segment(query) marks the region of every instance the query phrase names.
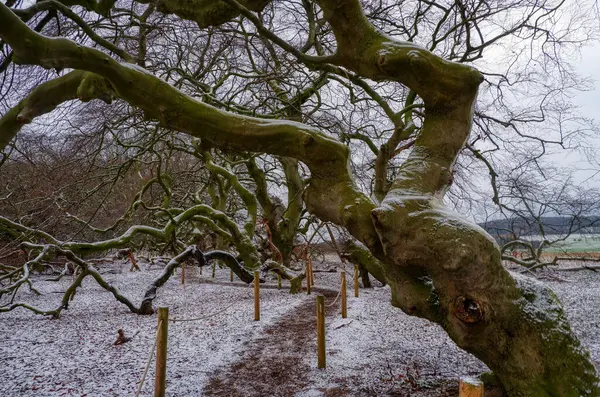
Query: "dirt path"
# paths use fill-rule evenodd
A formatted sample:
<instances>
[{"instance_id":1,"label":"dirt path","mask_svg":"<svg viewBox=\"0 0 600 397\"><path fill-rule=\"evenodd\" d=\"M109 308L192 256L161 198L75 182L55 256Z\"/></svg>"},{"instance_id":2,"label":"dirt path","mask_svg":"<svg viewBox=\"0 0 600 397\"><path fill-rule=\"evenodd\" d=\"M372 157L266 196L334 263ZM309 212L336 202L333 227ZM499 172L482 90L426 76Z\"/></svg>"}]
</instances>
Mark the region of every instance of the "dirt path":
<instances>
[{"instance_id":1,"label":"dirt path","mask_svg":"<svg viewBox=\"0 0 600 397\"><path fill-rule=\"evenodd\" d=\"M377 386L366 384L356 377L345 375L338 376L331 374L332 387L327 387L314 379L316 363L316 333L315 300L313 295L298 307L284 315L278 322L266 328L262 337L249 341L247 346L237 361L210 374L210 378L201 395L215 397L292 397L296 396L309 397L372 397L376 396L399 397L456 397L458 393L456 380L422 378L418 372L407 371L406 375L380 379ZM317 288L314 293L324 294L327 308L326 313L326 323L330 324L339 316L340 306L339 301L334 302L338 291ZM494 392L490 397L499 397ZM379 366L386 366L383 360ZM375 367L378 373L383 369ZM372 366L364 370L373 370Z\"/></svg>"},{"instance_id":2,"label":"dirt path","mask_svg":"<svg viewBox=\"0 0 600 397\"><path fill-rule=\"evenodd\" d=\"M227 368L216 371L202 393L206 396L225 397L282 396L293 396L296 392L305 388L308 384L309 361L302 358L316 356L316 331L315 298L308 298L304 303L291 312L287 314L275 324L266 329L263 337L253 340L242 354L242 358ZM326 305L331 305L337 295L337 291L316 288L314 294L324 294ZM326 321L331 321L337 314L339 310L339 301L326 309ZM321 391L328 397L346 396L348 391L338 388Z\"/></svg>"}]
</instances>

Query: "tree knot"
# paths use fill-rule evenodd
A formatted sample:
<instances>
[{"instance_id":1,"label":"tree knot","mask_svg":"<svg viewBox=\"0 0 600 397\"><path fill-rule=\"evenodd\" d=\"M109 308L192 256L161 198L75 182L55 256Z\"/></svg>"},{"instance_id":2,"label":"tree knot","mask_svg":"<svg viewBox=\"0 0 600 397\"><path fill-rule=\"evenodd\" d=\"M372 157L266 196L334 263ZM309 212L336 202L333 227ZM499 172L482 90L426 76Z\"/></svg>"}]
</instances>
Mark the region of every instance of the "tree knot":
<instances>
[{"instance_id":1,"label":"tree knot","mask_svg":"<svg viewBox=\"0 0 600 397\"><path fill-rule=\"evenodd\" d=\"M481 304L475 300L467 298L461 296L456 298L454 302L454 315L464 323L472 324L478 322L482 319L484 312Z\"/></svg>"},{"instance_id":2,"label":"tree knot","mask_svg":"<svg viewBox=\"0 0 600 397\"><path fill-rule=\"evenodd\" d=\"M375 65L378 71L384 73L384 67L386 66L387 62L387 57L385 54L381 54L377 59L376 61L376 65Z\"/></svg>"}]
</instances>

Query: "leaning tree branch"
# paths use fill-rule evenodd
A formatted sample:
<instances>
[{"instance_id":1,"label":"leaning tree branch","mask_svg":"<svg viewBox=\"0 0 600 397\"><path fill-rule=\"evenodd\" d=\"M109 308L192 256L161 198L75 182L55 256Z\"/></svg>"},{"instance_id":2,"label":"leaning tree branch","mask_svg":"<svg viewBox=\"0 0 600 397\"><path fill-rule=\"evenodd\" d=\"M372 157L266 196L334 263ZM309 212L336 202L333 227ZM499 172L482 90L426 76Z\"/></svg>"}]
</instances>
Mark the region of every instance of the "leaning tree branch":
<instances>
[{"instance_id":1,"label":"leaning tree branch","mask_svg":"<svg viewBox=\"0 0 600 397\"><path fill-rule=\"evenodd\" d=\"M232 172L214 162L209 150L205 150L198 154L204 158L206 167L212 174L221 176L226 179L240 197L244 203L248 212L247 219L244 226L244 229L249 238L252 238L254 234L254 229L256 222L258 203L256 197L246 188L241 184L237 176Z\"/></svg>"},{"instance_id":2,"label":"leaning tree branch","mask_svg":"<svg viewBox=\"0 0 600 397\"><path fill-rule=\"evenodd\" d=\"M102 77L83 71L73 71L62 76L44 83L35 88L30 94L7 112L0 119L0 148L4 149L17 134L24 125L32 122L34 118L53 111L59 104L75 99L79 99L85 102L97 98L107 103L111 102L113 94L104 83Z\"/></svg>"},{"instance_id":3,"label":"leaning tree branch","mask_svg":"<svg viewBox=\"0 0 600 397\"><path fill-rule=\"evenodd\" d=\"M14 298L7 304L0 306L0 313L10 311L20 307L41 315L47 315L58 318L63 310L67 309L77 290L81 285L86 276L90 276L103 288L111 293L115 299L128 307L131 312L138 314L152 314L154 310L152 305L158 291L172 275L175 269L179 267L187 260L193 260L200 267L205 266L212 260L216 259L221 260L243 281L247 283L252 282L253 276L236 259L233 255L223 251L211 251L204 253L195 246L188 247L169 261L160 275L148 287L139 306L135 305L129 298L120 293L118 289L104 279L93 265L77 256L73 251L51 244L40 245L27 243L23 245L29 249L39 251L36 257L19 269L18 279L0 290L0 299L5 294L10 292ZM63 256L75 264L79 273L75 279L67 288L58 307L48 310L41 309L24 302L12 302L22 284L28 283L33 290L30 267L34 265L39 264L53 256Z\"/></svg>"},{"instance_id":4,"label":"leaning tree branch","mask_svg":"<svg viewBox=\"0 0 600 397\"><path fill-rule=\"evenodd\" d=\"M93 242L66 242L58 240L49 234L33 228L28 227L4 217L0 217L0 229L19 238L30 240L33 238L42 239L62 248L78 254L88 254L126 246L138 235L148 235L161 240L168 241L171 237L176 227L184 223L192 220L197 216L206 216L218 220L229 228L234 236L242 236L236 224L228 216L221 212L214 209L207 205L199 204L182 211L170 219L162 229L143 225L135 225L131 227L121 235L110 239Z\"/></svg>"},{"instance_id":5,"label":"leaning tree branch","mask_svg":"<svg viewBox=\"0 0 600 397\"><path fill-rule=\"evenodd\" d=\"M204 254L204 259L208 262L212 260L219 260L226 264L226 266L230 268L239 279L248 284L252 282L254 278L252 274L247 270L242 265L235 256L227 252L218 250L212 250Z\"/></svg>"}]
</instances>

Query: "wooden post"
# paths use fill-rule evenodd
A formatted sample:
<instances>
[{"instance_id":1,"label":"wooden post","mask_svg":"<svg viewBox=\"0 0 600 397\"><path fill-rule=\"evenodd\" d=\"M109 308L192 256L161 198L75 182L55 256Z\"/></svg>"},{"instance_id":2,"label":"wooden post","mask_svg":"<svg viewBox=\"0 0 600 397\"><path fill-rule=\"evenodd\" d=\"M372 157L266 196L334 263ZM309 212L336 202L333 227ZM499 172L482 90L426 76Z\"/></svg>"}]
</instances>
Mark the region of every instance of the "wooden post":
<instances>
[{"instance_id":1,"label":"wooden post","mask_svg":"<svg viewBox=\"0 0 600 397\"><path fill-rule=\"evenodd\" d=\"M359 270L358 265L355 265L354 268L354 283L355 297L359 297Z\"/></svg>"},{"instance_id":2,"label":"wooden post","mask_svg":"<svg viewBox=\"0 0 600 397\"><path fill-rule=\"evenodd\" d=\"M460 379L459 392L459 397L484 397L484 387L483 383L479 379L468 377L464 377Z\"/></svg>"},{"instance_id":3,"label":"wooden post","mask_svg":"<svg viewBox=\"0 0 600 397\"><path fill-rule=\"evenodd\" d=\"M212 268L212 278L215 278L216 264L213 263Z\"/></svg>"},{"instance_id":4,"label":"wooden post","mask_svg":"<svg viewBox=\"0 0 600 397\"><path fill-rule=\"evenodd\" d=\"M234 273L232 269L230 267L230 282L233 282L234 278Z\"/></svg>"},{"instance_id":5,"label":"wooden post","mask_svg":"<svg viewBox=\"0 0 600 397\"><path fill-rule=\"evenodd\" d=\"M181 266L181 284L183 285L185 282L185 262L183 262Z\"/></svg>"},{"instance_id":6,"label":"wooden post","mask_svg":"<svg viewBox=\"0 0 600 397\"><path fill-rule=\"evenodd\" d=\"M346 277L346 272L342 270L341 275L341 310L342 318L347 318L347 308Z\"/></svg>"},{"instance_id":7,"label":"wooden post","mask_svg":"<svg viewBox=\"0 0 600 397\"><path fill-rule=\"evenodd\" d=\"M317 323L317 342L318 364L318 368L326 368L325 340L325 312L324 295L318 295L316 299Z\"/></svg>"},{"instance_id":8,"label":"wooden post","mask_svg":"<svg viewBox=\"0 0 600 397\"><path fill-rule=\"evenodd\" d=\"M306 276L307 294L310 295L311 293L311 275L310 266L309 262L307 262L306 267Z\"/></svg>"},{"instance_id":9,"label":"wooden post","mask_svg":"<svg viewBox=\"0 0 600 397\"><path fill-rule=\"evenodd\" d=\"M133 254L132 249L129 249L128 256L130 260L132 267L131 265L130 271L135 271L133 270L141 271L141 270L137 264Z\"/></svg>"},{"instance_id":10,"label":"wooden post","mask_svg":"<svg viewBox=\"0 0 600 397\"><path fill-rule=\"evenodd\" d=\"M156 360L156 365L155 386L154 397L165 397L166 383L166 371L167 349L168 325L168 307L158 307L158 326L157 337Z\"/></svg>"},{"instance_id":11,"label":"wooden post","mask_svg":"<svg viewBox=\"0 0 600 397\"><path fill-rule=\"evenodd\" d=\"M282 279L280 274L277 274L278 284L278 289L281 289L282 287Z\"/></svg>"},{"instance_id":12,"label":"wooden post","mask_svg":"<svg viewBox=\"0 0 600 397\"><path fill-rule=\"evenodd\" d=\"M255 270L254 275L254 320L259 322L260 318L260 285L259 272Z\"/></svg>"},{"instance_id":13,"label":"wooden post","mask_svg":"<svg viewBox=\"0 0 600 397\"><path fill-rule=\"evenodd\" d=\"M313 270L312 261L310 257L309 256L308 261L310 269L311 281L311 285L314 286L315 284L314 278L314 274Z\"/></svg>"}]
</instances>

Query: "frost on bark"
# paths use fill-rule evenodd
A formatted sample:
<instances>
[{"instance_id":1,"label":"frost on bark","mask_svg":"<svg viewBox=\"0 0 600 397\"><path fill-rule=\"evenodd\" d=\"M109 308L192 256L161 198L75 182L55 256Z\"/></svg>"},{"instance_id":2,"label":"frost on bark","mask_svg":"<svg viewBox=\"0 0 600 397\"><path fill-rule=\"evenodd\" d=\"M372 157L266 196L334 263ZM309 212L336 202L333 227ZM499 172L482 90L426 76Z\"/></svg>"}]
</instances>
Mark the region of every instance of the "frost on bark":
<instances>
[{"instance_id":1,"label":"frost on bark","mask_svg":"<svg viewBox=\"0 0 600 397\"><path fill-rule=\"evenodd\" d=\"M304 200L310 212L324 220L343 226L379 260L383 279L392 287L392 304L409 314L426 318L439 324L459 346L477 356L492 369L510 397L575 397L600 395L597 373L588 354L572 332L557 298L546 286L525 278L512 275L503 267L498 246L486 232L444 207L443 197L451 182L454 163L469 134L481 74L471 67L446 61L411 43L395 41L378 32L366 19L358 1L318 0L337 40L337 53L327 57L313 57L295 53L299 60L316 69L345 68L365 78L399 82L414 91L425 103L425 121L414 147L379 206L358 190L348 170L349 148L310 126L292 121L258 119L226 112L191 98L137 66L120 63L103 53L62 39L50 40L31 31L5 6L0 3L0 35L15 51L15 61L51 68L66 67L94 73L104 78L118 97L143 110L148 117L159 121L162 126L201 138L218 147L290 157L301 161L310 169L311 179L304 192ZM253 15L237 2L226 0L227 4L249 18Z\"/></svg>"}]
</instances>

